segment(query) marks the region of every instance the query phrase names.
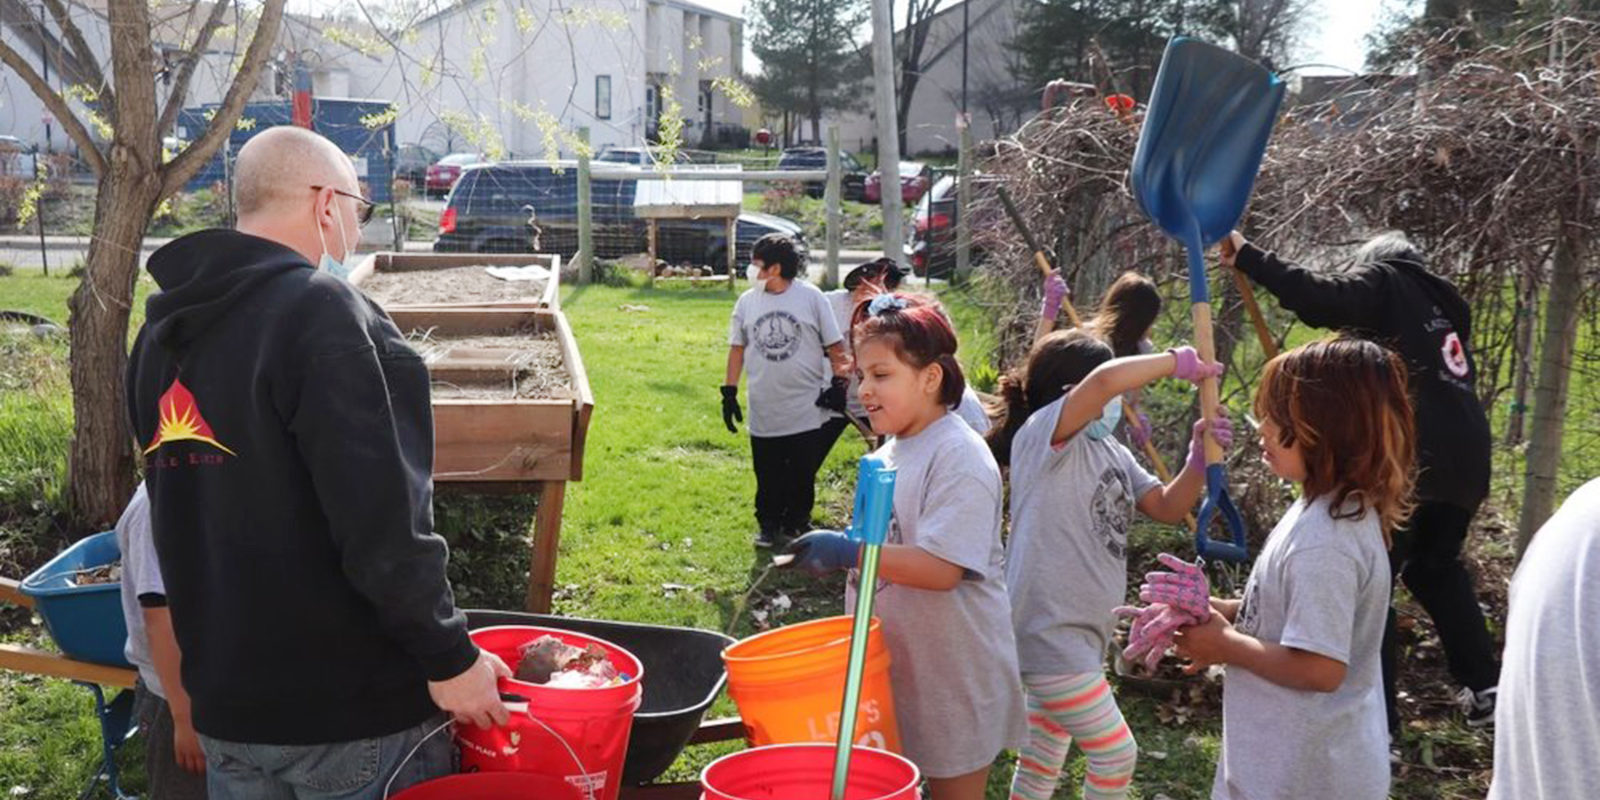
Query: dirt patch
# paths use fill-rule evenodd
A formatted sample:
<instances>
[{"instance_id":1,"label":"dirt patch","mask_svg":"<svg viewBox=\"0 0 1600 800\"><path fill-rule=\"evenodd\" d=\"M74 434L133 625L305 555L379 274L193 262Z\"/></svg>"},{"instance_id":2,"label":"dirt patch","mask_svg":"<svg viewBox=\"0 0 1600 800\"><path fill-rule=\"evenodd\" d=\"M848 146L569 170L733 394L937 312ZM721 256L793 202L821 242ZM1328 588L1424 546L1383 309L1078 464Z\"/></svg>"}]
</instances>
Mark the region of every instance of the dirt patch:
<instances>
[{"instance_id":1,"label":"dirt patch","mask_svg":"<svg viewBox=\"0 0 1600 800\"><path fill-rule=\"evenodd\" d=\"M571 379L564 362L560 343L553 332L461 337L442 337L422 331L412 331L407 338L428 365L432 379L432 393L435 398L460 399L566 399L571 397Z\"/></svg>"},{"instance_id":2,"label":"dirt patch","mask_svg":"<svg viewBox=\"0 0 1600 800\"><path fill-rule=\"evenodd\" d=\"M381 305L420 305L448 303L537 301L542 295L548 283L543 280L503 280L488 273L486 266L476 265L441 269L429 269L373 273L360 284L361 290Z\"/></svg>"}]
</instances>

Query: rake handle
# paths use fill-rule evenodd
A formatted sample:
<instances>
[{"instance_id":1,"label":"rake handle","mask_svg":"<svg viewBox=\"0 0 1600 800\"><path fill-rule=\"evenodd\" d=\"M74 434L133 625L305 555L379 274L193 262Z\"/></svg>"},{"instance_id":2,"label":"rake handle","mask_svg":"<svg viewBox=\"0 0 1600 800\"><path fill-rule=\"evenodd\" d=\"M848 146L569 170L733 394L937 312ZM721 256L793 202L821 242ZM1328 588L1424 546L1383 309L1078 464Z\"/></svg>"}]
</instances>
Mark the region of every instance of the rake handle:
<instances>
[{"instance_id":1,"label":"rake handle","mask_svg":"<svg viewBox=\"0 0 1600 800\"><path fill-rule=\"evenodd\" d=\"M1235 284L1247 309L1260 344L1267 359L1275 358L1280 351L1270 332L1249 280L1238 268L1234 266L1231 270Z\"/></svg>"},{"instance_id":2,"label":"rake handle","mask_svg":"<svg viewBox=\"0 0 1600 800\"><path fill-rule=\"evenodd\" d=\"M1034 264L1043 276L1047 278L1053 269L1046 254L1028 227L1006 188L1002 186L995 190L1008 217L1031 251ZM1081 327L1081 320L1072 304L1069 290L1067 299L1062 305L1062 310L1066 312L1073 327Z\"/></svg>"}]
</instances>

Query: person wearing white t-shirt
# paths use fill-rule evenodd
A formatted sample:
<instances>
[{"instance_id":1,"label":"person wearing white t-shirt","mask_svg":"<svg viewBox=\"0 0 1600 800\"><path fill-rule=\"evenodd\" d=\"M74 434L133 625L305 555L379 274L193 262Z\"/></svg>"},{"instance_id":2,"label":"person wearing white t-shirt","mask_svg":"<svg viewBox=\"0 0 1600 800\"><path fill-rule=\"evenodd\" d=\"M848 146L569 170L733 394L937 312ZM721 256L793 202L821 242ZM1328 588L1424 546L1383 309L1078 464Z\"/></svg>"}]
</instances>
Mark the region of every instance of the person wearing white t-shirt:
<instances>
[{"instance_id":1,"label":"person wearing white t-shirt","mask_svg":"<svg viewBox=\"0 0 1600 800\"><path fill-rule=\"evenodd\" d=\"M754 242L748 274L753 286L739 297L731 314L726 379L721 389L723 421L730 431L737 433L736 421L745 422L737 397L741 372L749 376L749 429L756 482L755 511L758 527L754 545L764 548L775 546L780 538L808 531L815 493L814 480L831 443L824 430L830 407L843 407L850 369L837 322L821 290L798 278L803 264L792 239L771 233Z\"/></svg>"}]
</instances>

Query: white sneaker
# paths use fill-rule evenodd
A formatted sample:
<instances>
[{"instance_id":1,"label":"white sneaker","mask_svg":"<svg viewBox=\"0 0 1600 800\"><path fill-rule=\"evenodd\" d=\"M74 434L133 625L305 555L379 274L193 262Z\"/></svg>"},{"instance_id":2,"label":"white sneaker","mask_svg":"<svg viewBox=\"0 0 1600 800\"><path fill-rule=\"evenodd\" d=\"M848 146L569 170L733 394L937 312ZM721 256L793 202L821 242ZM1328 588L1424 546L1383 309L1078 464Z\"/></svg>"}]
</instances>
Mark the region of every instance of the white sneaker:
<instances>
[{"instance_id":1,"label":"white sneaker","mask_svg":"<svg viewBox=\"0 0 1600 800\"><path fill-rule=\"evenodd\" d=\"M1493 726L1498 689L1494 686L1478 692L1464 687L1456 695L1456 702L1461 707L1467 726L1476 728Z\"/></svg>"}]
</instances>

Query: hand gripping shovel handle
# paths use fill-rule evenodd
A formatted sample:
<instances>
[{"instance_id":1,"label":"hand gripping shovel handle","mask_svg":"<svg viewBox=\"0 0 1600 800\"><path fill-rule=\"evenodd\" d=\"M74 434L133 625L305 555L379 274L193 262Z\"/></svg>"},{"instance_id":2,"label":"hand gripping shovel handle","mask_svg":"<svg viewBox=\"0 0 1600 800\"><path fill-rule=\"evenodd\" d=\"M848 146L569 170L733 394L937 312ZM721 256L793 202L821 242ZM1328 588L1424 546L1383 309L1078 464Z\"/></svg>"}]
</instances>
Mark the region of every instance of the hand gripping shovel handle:
<instances>
[{"instance_id":1,"label":"hand gripping shovel handle","mask_svg":"<svg viewBox=\"0 0 1600 800\"><path fill-rule=\"evenodd\" d=\"M1022 237L1033 254L1033 260L1041 275L1048 276L1053 269L1045 253L1020 214L1006 188L997 186L997 196L1016 230ZM1081 327L1081 320L1069 299L1061 305L1068 315L1073 327Z\"/></svg>"},{"instance_id":2,"label":"hand gripping shovel handle","mask_svg":"<svg viewBox=\"0 0 1600 800\"><path fill-rule=\"evenodd\" d=\"M1204 444L1206 467L1206 496L1199 513L1195 534L1197 552L1201 557L1240 562L1249 560L1243 520L1228 494L1221 447L1208 431ZM1188 259L1195 346L1202 361L1208 363L1216 361L1207 278L1199 230L1196 224L1185 244ZM1218 379L1211 376L1200 383L1200 397L1203 416L1208 420L1216 421L1219 402ZM1208 533L1210 522L1220 512L1231 534L1231 542L1212 539Z\"/></svg>"},{"instance_id":3,"label":"hand gripping shovel handle","mask_svg":"<svg viewBox=\"0 0 1600 800\"><path fill-rule=\"evenodd\" d=\"M866 653L877 579L877 571L881 547L886 538L892 512L896 469L883 457L869 453L860 460L852 521L846 532L850 539L863 544L855 613L852 627L845 689L841 710L832 784L831 800L844 800L854 742Z\"/></svg>"}]
</instances>

